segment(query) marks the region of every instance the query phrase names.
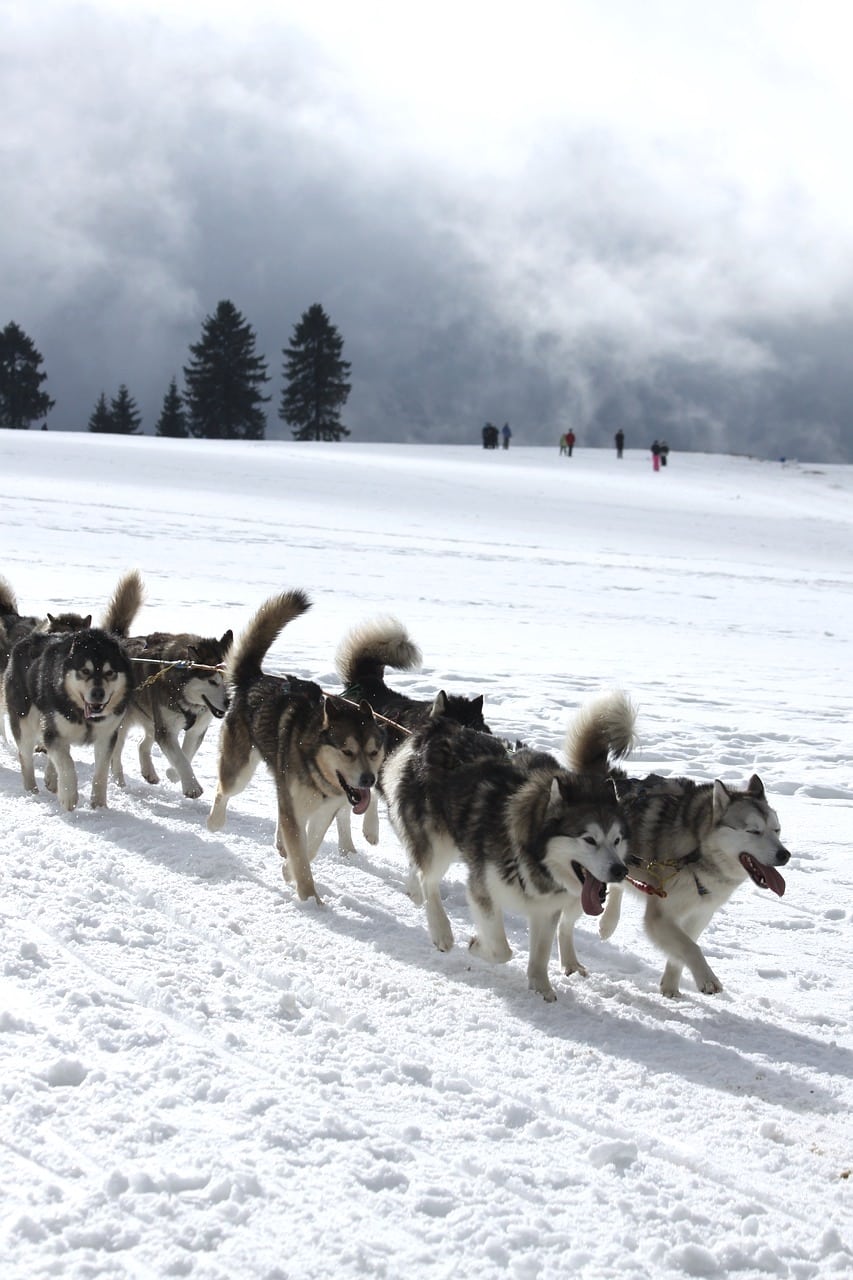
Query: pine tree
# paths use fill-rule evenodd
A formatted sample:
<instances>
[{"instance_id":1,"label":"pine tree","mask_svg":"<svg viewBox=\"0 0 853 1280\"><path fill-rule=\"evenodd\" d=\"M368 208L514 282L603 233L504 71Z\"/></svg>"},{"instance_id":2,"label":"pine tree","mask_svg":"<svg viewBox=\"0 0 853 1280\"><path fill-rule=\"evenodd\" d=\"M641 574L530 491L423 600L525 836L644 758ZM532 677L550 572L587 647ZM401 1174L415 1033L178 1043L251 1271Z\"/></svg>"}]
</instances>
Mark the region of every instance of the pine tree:
<instances>
[{"instance_id":1,"label":"pine tree","mask_svg":"<svg viewBox=\"0 0 853 1280\"><path fill-rule=\"evenodd\" d=\"M117 395L111 400L110 413L112 424L111 430L117 434L139 434L142 420L135 401L130 394L126 385L121 383Z\"/></svg>"},{"instance_id":2,"label":"pine tree","mask_svg":"<svg viewBox=\"0 0 853 1280\"><path fill-rule=\"evenodd\" d=\"M173 377L163 401L161 413L155 426L155 435L160 437L183 438L188 436L187 417L182 398L178 390L176 378Z\"/></svg>"},{"instance_id":3,"label":"pine tree","mask_svg":"<svg viewBox=\"0 0 853 1280\"><path fill-rule=\"evenodd\" d=\"M111 411L107 403L105 394L102 390L88 422L88 431L99 433L111 433L114 429Z\"/></svg>"},{"instance_id":4,"label":"pine tree","mask_svg":"<svg viewBox=\"0 0 853 1280\"><path fill-rule=\"evenodd\" d=\"M185 401L188 412L188 425L191 436L207 438L259 440L265 437L266 415L261 406L271 397L262 394L261 388L269 379L264 358L255 354L255 333L230 300L219 301L215 314L206 318L203 324L201 341L190 346L192 360L183 370L186 384Z\"/></svg>"},{"instance_id":5,"label":"pine tree","mask_svg":"<svg viewBox=\"0 0 853 1280\"><path fill-rule=\"evenodd\" d=\"M15 322L10 322L0 333L0 427L16 429L29 429L32 422L46 417L56 402L40 389L47 376L40 368L43 358L25 332Z\"/></svg>"},{"instance_id":6,"label":"pine tree","mask_svg":"<svg viewBox=\"0 0 853 1280\"><path fill-rule=\"evenodd\" d=\"M350 363L342 359L343 340L320 304L313 304L294 327L290 346L284 349L283 375L286 383L282 396L278 416L291 426L294 438L300 440L339 440L351 432L340 422L340 413L350 393Z\"/></svg>"}]
</instances>

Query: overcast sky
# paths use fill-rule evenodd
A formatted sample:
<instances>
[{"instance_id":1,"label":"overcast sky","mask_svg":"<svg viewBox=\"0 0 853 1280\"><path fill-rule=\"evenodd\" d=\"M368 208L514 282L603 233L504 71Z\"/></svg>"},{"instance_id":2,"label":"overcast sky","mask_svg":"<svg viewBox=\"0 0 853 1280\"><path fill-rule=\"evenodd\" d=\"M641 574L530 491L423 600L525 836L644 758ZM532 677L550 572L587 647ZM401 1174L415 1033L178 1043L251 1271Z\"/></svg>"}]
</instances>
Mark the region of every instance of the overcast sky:
<instances>
[{"instance_id":1,"label":"overcast sky","mask_svg":"<svg viewBox=\"0 0 853 1280\"><path fill-rule=\"evenodd\" d=\"M517 442L550 443L570 423L583 443L609 443L620 424L634 446L664 435L672 445L853 462L853 178L849 162L853 91L849 65L853 12L846 3L739 0L536 0L415 4L310 0L96 0L92 3L0 0L1 325L15 319L37 343L56 403L50 426L83 429L99 393L127 384L151 431L163 397L220 298L229 298L252 325L271 369L270 435L280 432L281 352L304 309L320 301L341 332L354 386L344 417L357 439L477 440L484 420L511 421Z\"/></svg>"}]
</instances>

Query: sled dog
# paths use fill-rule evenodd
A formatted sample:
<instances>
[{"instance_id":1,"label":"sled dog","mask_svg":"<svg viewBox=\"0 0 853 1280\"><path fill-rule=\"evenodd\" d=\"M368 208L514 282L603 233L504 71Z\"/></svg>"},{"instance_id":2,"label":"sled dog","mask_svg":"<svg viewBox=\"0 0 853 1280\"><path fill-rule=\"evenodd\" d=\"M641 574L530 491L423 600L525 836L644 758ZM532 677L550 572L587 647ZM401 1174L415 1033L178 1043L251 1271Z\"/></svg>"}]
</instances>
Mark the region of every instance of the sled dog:
<instances>
[{"instance_id":1,"label":"sled dog","mask_svg":"<svg viewBox=\"0 0 853 1280\"><path fill-rule=\"evenodd\" d=\"M780 824L759 777L753 774L743 789L729 787L720 780L702 784L686 778L651 775L644 778L629 778L613 763L625 755L633 739L635 710L625 695L617 692L603 696L582 709L567 734L566 755L571 768L600 775L604 770L613 778L630 831L629 882L645 900L645 928L649 938L667 957L659 987L663 995L679 996L682 970L688 967L700 992L711 995L724 989L696 941L716 912L747 879L781 897L786 883L777 868L788 863L791 854L780 842ZM610 938L620 918L622 886L610 895L600 923L601 937Z\"/></svg>"},{"instance_id":2,"label":"sled dog","mask_svg":"<svg viewBox=\"0 0 853 1280\"><path fill-rule=\"evenodd\" d=\"M384 719L387 738L387 753L394 751L414 728L427 722L433 708L433 700L418 700L391 688L385 683L385 668L411 670L421 665L423 655L400 621L390 616L380 616L354 627L339 644L335 659L337 673L344 686L344 696L366 700L377 714ZM491 732L483 717L483 696L444 695L444 714L458 723L486 733ZM343 807L336 818L340 852L354 853L349 810ZM377 844L379 836L377 797L375 793L363 821L363 834L369 843Z\"/></svg>"},{"instance_id":3,"label":"sled dog","mask_svg":"<svg viewBox=\"0 0 853 1280\"><path fill-rule=\"evenodd\" d=\"M433 717L393 752L382 769L382 783L391 822L409 856L411 896L425 904L431 941L443 952L453 946L453 932L439 893L442 876L453 861L462 860L468 871L467 895L477 933L469 945L474 953L498 963L512 958L503 923L504 910L525 914L529 922L528 986L550 1002L557 998L548 976L548 963L560 919L560 959L564 972L584 972L574 951L573 926L581 913L600 914L606 885L625 878L625 824L612 784L603 779L575 777L548 754L523 751L513 757L498 739L457 724L442 713L442 696L437 698Z\"/></svg>"},{"instance_id":4,"label":"sled dog","mask_svg":"<svg viewBox=\"0 0 853 1280\"><path fill-rule=\"evenodd\" d=\"M105 806L110 756L129 703L133 682L131 666L121 642L142 602L143 586L137 571L131 571L120 580L106 611L101 627L62 632L31 631L13 646L5 678L5 695L11 727L18 752L25 791L36 792L34 753L41 744L46 749L45 786L56 793L63 809L72 810L78 803L77 775L70 747L91 744L94 749L94 770L90 801L93 808Z\"/></svg>"},{"instance_id":5,"label":"sled dog","mask_svg":"<svg viewBox=\"0 0 853 1280\"><path fill-rule=\"evenodd\" d=\"M264 674L260 663L283 628L311 606L306 593L295 589L269 599L260 609L228 655L225 672L229 701L220 736L217 790L208 820L209 830L219 830L224 824L228 800L247 786L259 762L263 759L272 774L277 794L276 846L283 859L284 878L294 881L299 898L318 897L310 866L333 816L346 803L359 815L367 809L385 751L385 734L365 699L356 707L325 693L311 681Z\"/></svg>"},{"instance_id":6,"label":"sled dog","mask_svg":"<svg viewBox=\"0 0 853 1280\"><path fill-rule=\"evenodd\" d=\"M14 644L35 630L48 633L81 630L91 626L92 616L70 612L53 615L47 612L45 619L20 614L14 592L6 580L0 576L0 737L6 740L4 682L3 678Z\"/></svg>"},{"instance_id":7,"label":"sled dog","mask_svg":"<svg viewBox=\"0 0 853 1280\"><path fill-rule=\"evenodd\" d=\"M136 686L128 713L123 723L112 757L112 772L120 787L125 785L121 756L128 731L133 726L142 726L143 734L138 750L141 774L149 784L160 782L152 758L151 749L155 742L169 763L167 775L171 780L180 780L184 796L198 798L204 791L193 770L192 762L213 719L222 719L227 708L227 695L222 667L233 642L232 630L227 630L221 638L207 638L188 633L176 634L158 632L130 639L125 647L136 668Z\"/></svg>"}]
</instances>

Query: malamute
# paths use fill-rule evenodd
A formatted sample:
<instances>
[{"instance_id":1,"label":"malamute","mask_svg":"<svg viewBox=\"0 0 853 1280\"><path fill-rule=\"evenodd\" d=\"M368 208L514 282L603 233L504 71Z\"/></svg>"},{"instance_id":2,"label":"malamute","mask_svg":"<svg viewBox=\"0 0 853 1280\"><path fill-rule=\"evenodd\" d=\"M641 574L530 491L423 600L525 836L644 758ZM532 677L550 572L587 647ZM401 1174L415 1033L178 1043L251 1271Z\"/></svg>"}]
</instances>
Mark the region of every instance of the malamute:
<instances>
[{"instance_id":1,"label":"malamute","mask_svg":"<svg viewBox=\"0 0 853 1280\"><path fill-rule=\"evenodd\" d=\"M731 788L721 781L698 783L688 778L652 776L640 779L628 778L613 762L626 754L634 735L635 710L627 697L619 692L602 696L582 710L568 730L566 756L571 768L599 775L605 770L612 777L628 822L630 835L629 882L645 899L645 928L651 940L668 957L659 987L665 996L678 996L682 969L688 967L701 993L720 993L722 986L696 941L715 913L747 879L781 897L786 885L777 867L787 864L791 855L780 841L780 824L758 775L752 775L744 789ZM601 936L609 939L619 922L622 887L610 894L600 925Z\"/></svg>"},{"instance_id":2,"label":"malamute","mask_svg":"<svg viewBox=\"0 0 853 1280\"><path fill-rule=\"evenodd\" d=\"M153 633L129 639L125 649L138 666L137 683L128 714L123 724L112 758L112 773L120 786L126 785L121 760L123 746L131 726L140 725L144 731L138 749L142 777L152 785L160 781L152 759L151 749L155 742L169 763L168 775L171 780L180 780L184 796L198 798L204 792L192 768L192 761L202 742L213 718L222 719L227 708L227 695L222 667L233 642L233 632L229 630L220 638L207 638L192 634Z\"/></svg>"},{"instance_id":3,"label":"malamute","mask_svg":"<svg viewBox=\"0 0 853 1280\"><path fill-rule=\"evenodd\" d=\"M109 762L120 725L126 713L133 684L131 665L121 644L143 599L143 586L137 571L131 571L121 579L106 610L102 627L52 633L34 629L13 647L5 677L5 695L12 732L17 746L25 791L36 791L34 753L41 744L46 750L45 786L56 793L64 810L74 809L78 801L77 774L71 754L72 745L94 745L94 769L91 796L91 807L105 807Z\"/></svg>"},{"instance_id":4,"label":"malamute","mask_svg":"<svg viewBox=\"0 0 853 1280\"><path fill-rule=\"evenodd\" d=\"M367 809L385 751L385 734L365 700L356 707L326 694L311 681L267 675L261 669L262 660L282 629L311 606L304 592L296 590L271 598L262 606L227 657L225 674L230 700L220 735L217 791L208 820L209 830L219 830L224 824L228 800L246 787L261 759L267 764L275 782L278 805L276 847L284 859L284 878L294 880L299 898L318 897L310 864L337 809L347 804L358 814Z\"/></svg>"},{"instance_id":5,"label":"malamute","mask_svg":"<svg viewBox=\"0 0 853 1280\"><path fill-rule=\"evenodd\" d=\"M446 870L455 859L466 863L468 900L477 931L470 950L490 960L503 963L512 957L502 918L505 909L527 915L530 931L528 985L550 1002L557 998L548 976L549 958L561 914L560 955L564 972L583 971L573 948L573 925L582 912L599 915L606 884L620 881L626 874L625 824L612 783L573 776L548 754L521 751L515 759L498 739L458 725L442 714L439 699L435 716L392 753L382 770L382 784L392 824L407 851L414 875L410 879L414 897L425 902L430 937L440 951L453 946L452 928L440 898L440 883Z\"/></svg>"}]
</instances>

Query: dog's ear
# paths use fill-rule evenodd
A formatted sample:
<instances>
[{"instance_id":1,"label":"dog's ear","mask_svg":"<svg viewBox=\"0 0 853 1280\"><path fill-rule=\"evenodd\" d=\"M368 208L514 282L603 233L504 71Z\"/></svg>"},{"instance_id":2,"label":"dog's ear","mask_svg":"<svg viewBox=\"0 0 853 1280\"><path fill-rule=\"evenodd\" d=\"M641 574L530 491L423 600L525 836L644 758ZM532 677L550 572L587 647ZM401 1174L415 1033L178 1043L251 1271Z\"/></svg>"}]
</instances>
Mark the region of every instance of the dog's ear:
<instances>
[{"instance_id":1,"label":"dog's ear","mask_svg":"<svg viewBox=\"0 0 853 1280\"><path fill-rule=\"evenodd\" d=\"M230 628L224 634L219 642L220 648L225 652L229 651L233 644L233 632Z\"/></svg>"},{"instance_id":2,"label":"dog's ear","mask_svg":"<svg viewBox=\"0 0 853 1280\"><path fill-rule=\"evenodd\" d=\"M716 817L725 812L731 803L732 799L731 794L725 785L721 780L716 779L713 784L713 811Z\"/></svg>"},{"instance_id":3,"label":"dog's ear","mask_svg":"<svg viewBox=\"0 0 853 1280\"><path fill-rule=\"evenodd\" d=\"M447 694L442 690L436 696L430 711L430 718L437 718L446 714L447 710Z\"/></svg>"},{"instance_id":4,"label":"dog's ear","mask_svg":"<svg viewBox=\"0 0 853 1280\"><path fill-rule=\"evenodd\" d=\"M187 645L187 660L192 663L198 663L198 651L195 645Z\"/></svg>"},{"instance_id":5,"label":"dog's ear","mask_svg":"<svg viewBox=\"0 0 853 1280\"><path fill-rule=\"evenodd\" d=\"M48 621L52 626L55 622L55 617L48 611L46 615Z\"/></svg>"},{"instance_id":6,"label":"dog's ear","mask_svg":"<svg viewBox=\"0 0 853 1280\"><path fill-rule=\"evenodd\" d=\"M760 778L757 774L753 774L750 778L746 789L748 794L751 798L759 800L765 798L765 788Z\"/></svg>"},{"instance_id":7,"label":"dog's ear","mask_svg":"<svg viewBox=\"0 0 853 1280\"><path fill-rule=\"evenodd\" d=\"M484 696L481 694L471 699L470 702L472 710L478 712L482 715L484 703Z\"/></svg>"},{"instance_id":8,"label":"dog's ear","mask_svg":"<svg viewBox=\"0 0 853 1280\"><path fill-rule=\"evenodd\" d=\"M91 613L82 619L80 625L80 629L88 629L91 627L92 619L92 615Z\"/></svg>"},{"instance_id":9,"label":"dog's ear","mask_svg":"<svg viewBox=\"0 0 853 1280\"><path fill-rule=\"evenodd\" d=\"M359 703L359 709L361 713L367 720L372 721L375 719L373 708L364 698Z\"/></svg>"}]
</instances>

